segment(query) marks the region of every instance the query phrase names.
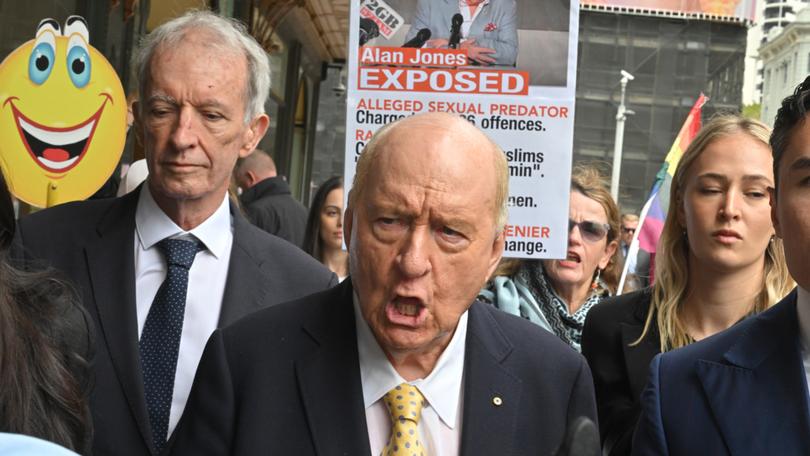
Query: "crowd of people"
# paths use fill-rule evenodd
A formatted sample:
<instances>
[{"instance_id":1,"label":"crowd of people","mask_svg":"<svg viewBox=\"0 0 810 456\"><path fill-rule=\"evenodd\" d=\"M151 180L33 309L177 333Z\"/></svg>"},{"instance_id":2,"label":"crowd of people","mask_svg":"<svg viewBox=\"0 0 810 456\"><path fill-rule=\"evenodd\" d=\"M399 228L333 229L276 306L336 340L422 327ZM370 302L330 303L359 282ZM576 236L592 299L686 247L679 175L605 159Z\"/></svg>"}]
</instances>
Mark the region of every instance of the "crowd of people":
<instances>
[{"instance_id":1,"label":"crowd of people","mask_svg":"<svg viewBox=\"0 0 810 456\"><path fill-rule=\"evenodd\" d=\"M729 114L710 119L690 144L674 172L667 215L655 260L653 284L636 263L632 293L619 291L619 278L640 219L620 212L598 167L576 164L571 177L566 258L545 260L503 260L509 171L503 151L480 130L460 117L436 112L408 117L379 129L359 157L352 186L335 176L320 185L308 210L294 199L268 154L254 149L269 125L262 107L270 89L267 56L239 23L197 10L154 29L135 56L139 89L132 128L143 144L148 172L143 184L121 197L64 204L15 220L9 190L0 178L0 432L0 449L29 447L29 454L196 455L310 454L387 455L603 454L607 455L810 454L810 294L810 216L810 122L810 77L782 102L773 131L761 122ZM239 199L232 197L234 184L243 190Z\"/></svg>"}]
</instances>

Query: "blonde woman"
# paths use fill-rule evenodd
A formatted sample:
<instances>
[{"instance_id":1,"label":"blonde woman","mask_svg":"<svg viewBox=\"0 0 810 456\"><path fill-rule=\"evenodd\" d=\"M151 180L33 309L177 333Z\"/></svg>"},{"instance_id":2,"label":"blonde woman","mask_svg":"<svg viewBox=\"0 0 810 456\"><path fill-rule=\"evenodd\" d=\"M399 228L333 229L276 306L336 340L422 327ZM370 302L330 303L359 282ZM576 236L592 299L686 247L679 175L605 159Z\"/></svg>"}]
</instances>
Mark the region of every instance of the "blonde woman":
<instances>
[{"instance_id":1,"label":"blonde woman","mask_svg":"<svg viewBox=\"0 0 810 456\"><path fill-rule=\"evenodd\" d=\"M578 165L573 169L569 206L569 225L567 257L559 260L508 260L503 262L479 297L506 312L521 316L554 333L579 352L582 329L587 314L601 299L615 294L621 268L617 254L620 216L618 207L612 198L603 177L596 168L586 165Z\"/></svg>"},{"instance_id":2,"label":"blonde woman","mask_svg":"<svg viewBox=\"0 0 810 456\"><path fill-rule=\"evenodd\" d=\"M781 241L775 237L770 215L769 193L774 184L771 149L768 144L770 129L758 121L728 115L713 119L699 133L687 149L675 173L670 191L671 202L656 256L656 282L651 288L608 300L590 313L583 332L583 350L594 376L604 455L629 455L633 431L640 412L640 394L646 382L650 361L658 353L676 349L724 330L750 315L761 311L778 302L794 285L787 272Z\"/></svg>"}]
</instances>

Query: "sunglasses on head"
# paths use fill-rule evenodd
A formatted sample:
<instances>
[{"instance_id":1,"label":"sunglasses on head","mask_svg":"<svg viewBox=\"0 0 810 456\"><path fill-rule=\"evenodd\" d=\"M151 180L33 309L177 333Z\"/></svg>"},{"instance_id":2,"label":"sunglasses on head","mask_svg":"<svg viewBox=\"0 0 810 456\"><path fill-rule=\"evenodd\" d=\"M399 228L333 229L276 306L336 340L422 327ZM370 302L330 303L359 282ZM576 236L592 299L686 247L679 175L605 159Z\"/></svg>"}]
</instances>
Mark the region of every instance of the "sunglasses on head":
<instances>
[{"instance_id":1,"label":"sunglasses on head","mask_svg":"<svg viewBox=\"0 0 810 456\"><path fill-rule=\"evenodd\" d=\"M603 239L610 231L610 225L591 221L585 220L579 222L569 219L569 234L573 229L574 227L578 227L581 235L583 239L589 242L597 242Z\"/></svg>"}]
</instances>

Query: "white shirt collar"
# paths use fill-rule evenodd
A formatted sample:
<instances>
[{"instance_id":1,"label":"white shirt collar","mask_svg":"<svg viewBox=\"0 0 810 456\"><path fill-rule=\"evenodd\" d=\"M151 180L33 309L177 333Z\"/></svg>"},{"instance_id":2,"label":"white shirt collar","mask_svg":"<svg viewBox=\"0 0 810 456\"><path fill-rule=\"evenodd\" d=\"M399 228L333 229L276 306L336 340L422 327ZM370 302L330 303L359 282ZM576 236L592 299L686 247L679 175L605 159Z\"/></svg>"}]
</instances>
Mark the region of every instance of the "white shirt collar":
<instances>
[{"instance_id":1,"label":"white shirt collar","mask_svg":"<svg viewBox=\"0 0 810 456\"><path fill-rule=\"evenodd\" d=\"M801 344L806 353L810 353L810 294L800 286L797 289L797 314L799 326L799 332Z\"/></svg>"},{"instance_id":2,"label":"white shirt collar","mask_svg":"<svg viewBox=\"0 0 810 456\"><path fill-rule=\"evenodd\" d=\"M436 412L445 425L452 429L455 427L462 386L468 316L466 310L461 316L451 341L439 358L432 372L424 379L418 379L408 383L418 387L427 402ZM383 397L387 392L405 381L393 368L361 314L358 296L354 294L353 299L357 336L359 361L365 409L367 409Z\"/></svg>"},{"instance_id":3,"label":"white shirt collar","mask_svg":"<svg viewBox=\"0 0 810 456\"><path fill-rule=\"evenodd\" d=\"M216 211L201 224L189 231L185 231L171 220L156 203L146 181L141 188L135 216L136 232L142 249L149 249L164 238L192 235L202 242L210 253L219 258L225 253L231 240L230 236L222 234L231 234L232 227L228 194L225 194L223 201Z\"/></svg>"}]
</instances>

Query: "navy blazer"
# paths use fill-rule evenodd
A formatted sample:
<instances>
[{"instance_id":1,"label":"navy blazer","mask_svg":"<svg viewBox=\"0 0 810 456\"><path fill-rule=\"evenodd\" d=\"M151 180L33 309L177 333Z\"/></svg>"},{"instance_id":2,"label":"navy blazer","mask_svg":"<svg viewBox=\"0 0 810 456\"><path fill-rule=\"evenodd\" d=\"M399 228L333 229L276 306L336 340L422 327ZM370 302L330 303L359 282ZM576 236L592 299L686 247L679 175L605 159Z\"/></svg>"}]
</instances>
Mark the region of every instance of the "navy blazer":
<instances>
[{"instance_id":1,"label":"navy blazer","mask_svg":"<svg viewBox=\"0 0 810 456\"><path fill-rule=\"evenodd\" d=\"M370 455L370 448L360 374L350 278L337 287L290 303L268 308L214 333L205 350L185 412L176 432L174 455L321 455ZM553 455L562 442L569 422L582 415L597 420L590 371L583 357L550 333L529 322L476 301L470 308L465 353L461 455Z\"/></svg>"},{"instance_id":2,"label":"navy blazer","mask_svg":"<svg viewBox=\"0 0 810 456\"><path fill-rule=\"evenodd\" d=\"M767 311L747 319L719 334L683 348L657 356L651 365L649 383L642 396L642 414L633 440L633 455L672 455L810 455L810 417L806 376L801 357L796 306L796 290Z\"/></svg>"},{"instance_id":3,"label":"navy blazer","mask_svg":"<svg viewBox=\"0 0 810 456\"><path fill-rule=\"evenodd\" d=\"M93 319L97 336L94 369L95 386L90 398L94 429L93 454L98 455L141 456L158 454L153 447L140 367L135 296L134 252L135 216L139 191L134 191L122 197L63 204L31 215L20 220L16 240L17 254L63 271L78 288L84 306ZM219 321L220 327L261 308L328 288L337 282L334 274L296 247L253 226L231 205L233 221L233 242Z\"/></svg>"}]
</instances>

